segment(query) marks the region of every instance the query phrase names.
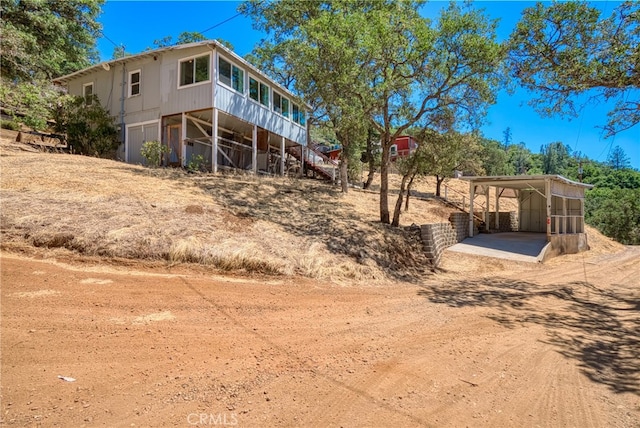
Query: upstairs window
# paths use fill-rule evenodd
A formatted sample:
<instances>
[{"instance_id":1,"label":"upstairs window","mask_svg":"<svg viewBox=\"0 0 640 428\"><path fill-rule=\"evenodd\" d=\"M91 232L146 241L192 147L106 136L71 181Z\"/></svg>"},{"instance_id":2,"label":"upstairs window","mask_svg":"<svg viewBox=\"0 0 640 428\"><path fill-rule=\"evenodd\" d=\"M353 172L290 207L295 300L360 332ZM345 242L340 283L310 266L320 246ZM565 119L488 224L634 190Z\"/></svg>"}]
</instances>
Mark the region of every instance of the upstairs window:
<instances>
[{"instance_id":1,"label":"upstairs window","mask_svg":"<svg viewBox=\"0 0 640 428\"><path fill-rule=\"evenodd\" d=\"M93 101L93 97L94 93L93 88L93 82L82 85L84 86L83 87L83 96L85 101L85 105L89 106L92 105Z\"/></svg>"},{"instance_id":2,"label":"upstairs window","mask_svg":"<svg viewBox=\"0 0 640 428\"><path fill-rule=\"evenodd\" d=\"M219 72L219 78L220 82L232 88L238 92L244 93L244 71L219 56L218 64Z\"/></svg>"},{"instance_id":3,"label":"upstairs window","mask_svg":"<svg viewBox=\"0 0 640 428\"><path fill-rule=\"evenodd\" d=\"M179 86L185 86L208 81L210 80L209 71L210 55L205 55L180 61L179 72L180 72L179 81Z\"/></svg>"},{"instance_id":4,"label":"upstairs window","mask_svg":"<svg viewBox=\"0 0 640 428\"><path fill-rule=\"evenodd\" d=\"M301 109L300 108L297 104L292 103L292 120L296 123L300 124L301 125L305 125L305 111Z\"/></svg>"},{"instance_id":5,"label":"upstairs window","mask_svg":"<svg viewBox=\"0 0 640 428\"><path fill-rule=\"evenodd\" d=\"M273 109L275 112L280 114L285 117L289 117L289 100L278 93L274 91L273 94L273 103L274 101Z\"/></svg>"},{"instance_id":6,"label":"upstairs window","mask_svg":"<svg viewBox=\"0 0 640 428\"><path fill-rule=\"evenodd\" d=\"M269 87L261 82L258 81L251 76L249 79L249 92L250 98L260 103L265 106L269 107Z\"/></svg>"},{"instance_id":7,"label":"upstairs window","mask_svg":"<svg viewBox=\"0 0 640 428\"><path fill-rule=\"evenodd\" d=\"M135 70L137 71L130 72L129 75L129 97L135 96L140 94L141 71L139 70Z\"/></svg>"},{"instance_id":8,"label":"upstairs window","mask_svg":"<svg viewBox=\"0 0 640 428\"><path fill-rule=\"evenodd\" d=\"M291 103L291 119L296 123L300 125L304 125L304 110L301 110L299 105Z\"/></svg>"}]
</instances>

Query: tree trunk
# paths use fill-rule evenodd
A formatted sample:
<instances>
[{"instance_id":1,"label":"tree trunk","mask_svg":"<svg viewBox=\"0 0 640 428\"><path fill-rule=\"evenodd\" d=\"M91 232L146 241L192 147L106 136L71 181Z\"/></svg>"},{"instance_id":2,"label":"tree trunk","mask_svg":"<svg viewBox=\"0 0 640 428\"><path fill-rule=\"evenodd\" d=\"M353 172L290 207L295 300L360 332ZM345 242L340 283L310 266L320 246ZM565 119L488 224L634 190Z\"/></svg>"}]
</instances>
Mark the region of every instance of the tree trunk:
<instances>
[{"instance_id":1,"label":"tree trunk","mask_svg":"<svg viewBox=\"0 0 640 428\"><path fill-rule=\"evenodd\" d=\"M388 193L389 187L388 178L390 150L390 144L383 142L381 165L380 174L381 174L380 197L380 221L385 224L390 224L390 214L388 206Z\"/></svg>"},{"instance_id":2,"label":"tree trunk","mask_svg":"<svg viewBox=\"0 0 640 428\"><path fill-rule=\"evenodd\" d=\"M402 207L405 188L408 176L404 175L402 179L400 189L396 203L394 211L393 220L391 224L395 227L398 227L399 225L400 216Z\"/></svg>"},{"instance_id":3,"label":"tree trunk","mask_svg":"<svg viewBox=\"0 0 640 428\"><path fill-rule=\"evenodd\" d=\"M443 176L440 176L436 175L436 196L440 197L441 195L441 185L444 180L447 177Z\"/></svg>"},{"instance_id":4,"label":"tree trunk","mask_svg":"<svg viewBox=\"0 0 640 428\"><path fill-rule=\"evenodd\" d=\"M339 176L341 184L341 189L343 193L348 193L348 157L344 153L344 146L341 156L339 166Z\"/></svg>"},{"instance_id":5,"label":"tree trunk","mask_svg":"<svg viewBox=\"0 0 640 428\"><path fill-rule=\"evenodd\" d=\"M348 193L348 172L349 158L348 153L349 145L349 141L341 132L336 132L336 136L342 145L342 150L340 155L339 170L338 174L341 185L341 191L344 193Z\"/></svg>"},{"instance_id":6,"label":"tree trunk","mask_svg":"<svg viewBox=\"0 0 640 428\"><path fill-rule=\"evenodd\" d=\"M372 133L371 128L369 128L367 141L366 148L366 155L368 162L368 174L366 182L363 185L363 189L368 189L371 185L373 181L375 175L376 165L376 157L373 152L374 146L373 141L373 137Z\"/></svg>"},{"instance_id":7,"label":"tree trunk","mask_svg":"<svg viewBox=\"0 0 640 428\"><path fill-rule=\"evenodd\" d=\"M415 178L416 174L413 174L411 177L409 182L407 186L407 192L405 206L405 212L409 210L409 202L411 189Z\"/></svg>"},{"instance_id":8,"label":"tree trunk","mask_svg":"<svg viewBox=\"0 0 640 428\"><path fill-rule=\"evenodd\" d=\"M372 158L369 158L368 167L369 168L368 173L367 179L363 186L364 189L368 189L371 185L373 181L375 174L376 167L375 166L375 158L370 157Z\"/></svg>"}]
</instances>

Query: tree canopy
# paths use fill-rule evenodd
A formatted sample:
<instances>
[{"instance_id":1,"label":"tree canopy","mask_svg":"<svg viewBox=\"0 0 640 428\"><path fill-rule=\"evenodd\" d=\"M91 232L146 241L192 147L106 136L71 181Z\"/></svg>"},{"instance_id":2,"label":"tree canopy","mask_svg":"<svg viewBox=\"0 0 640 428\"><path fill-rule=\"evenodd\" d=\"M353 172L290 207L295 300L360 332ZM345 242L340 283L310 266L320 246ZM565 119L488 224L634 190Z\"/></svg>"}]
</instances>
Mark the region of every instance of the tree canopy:
<instances>
[{"instance_id":1,"label":"tree canopy","mask_svg":"<svg viewBox=\"0 0 640 428\"><path fill-rule=\"evenodd\" d=\"M530 103L543 115L563 115L576 116L581 108L590 101L604 100L616 102L615 108L608 113L608 122L605 127L608 136L637 125L640 121L640 2L627 1L617 7L609 17L603 17L601 10L588 2L555 2L549 5L540 3L524 11L521 20L511 35L508 60L512 75L519 84L538 95Z\"/></svg>"},{"instance_id":2,"label":"tree canopy","mask_svg":"<svg viewBox=\"0 0 640 428\"><path fill-rule=\"evenodd\" d=\"M76 0L54 1L30 0L3 0L0 4L0 12L2 16L0 23L0 43L2 54L0 58L3 77L12 80L31 81L37 79L49 79L81 69L98 60L95 48L95 41L99 34L101 27L97 20L104 0Z\"/></svg>"},{"instance_id":3,"label":"tree canopy","mask_svg":"<svg viewBox=\"0 0 640 428\"><path fill-rule=\"evenodd\" d=\"M291 72L296 89L306 98L316 102L322 112L337 110L341 119L351 127L360 113L380 136L382 149L380 201L380 220L385 223L390 223L388 203L388 175L390 149L396 138L413 126L447 129L464 121L476 122L488 104L494 101L503 52L502 46L496 42L495 23L467 5L461 6L452 3L435 23L419 15L419 8L423 2L359 1L300 2L291 0L276 2L251 1L243 3L241 10L254 18L257 27L268 32L278 57Z\"/></svg>"}]
</instances>

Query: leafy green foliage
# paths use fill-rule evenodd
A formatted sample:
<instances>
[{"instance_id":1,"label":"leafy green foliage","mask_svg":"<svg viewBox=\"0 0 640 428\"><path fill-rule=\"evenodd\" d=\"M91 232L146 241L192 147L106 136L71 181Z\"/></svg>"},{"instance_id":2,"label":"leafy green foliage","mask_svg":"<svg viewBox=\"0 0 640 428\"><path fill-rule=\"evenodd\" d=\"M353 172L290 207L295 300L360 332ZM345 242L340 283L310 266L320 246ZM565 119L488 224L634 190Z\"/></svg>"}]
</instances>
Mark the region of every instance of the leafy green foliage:
<instances>
[{"instance_id":1,"label":"leafy green foliage","mask_svg":"<svg viewBox=\"0 0 640 428\"><path fill-rule=\"evenodd\" d=\"M509 162L509 157L503 146L500 142L495 140L483 139L482 142L482 151L481 155L482 161L482 167L488 176L510 175L514 173L514 170L512 166Z\"/></svg>"},{"instance_id":2,"label":"leafy green foliage","mask_svg":"<svg viewBox=\"0 0 640 428\"><path fill-rule=\"evenodd\" d=\"M611 153L609 155L607 161L610 167L616 170L624 169L630 167L630 161L628 157L624 151L620 146L615 146Z\"/></svg>"},{"instance_id":3,"label":"leafy green foliage","mask_svg":"<svg viewBox=\"0 0 640 428\"><path fill-rule=\"evenodd\" d=\"M19 123L13 120L8 120L10 121L4 120L0 120L0 126L2 129L6 129L10 130L17 131L21 129L21 127Z\"/></svg>"},{"instance_id":4,"label":"leafy green foliage","mask_svg":"<svg viewBox=\"0 0 640 428\"><path fill-rule=\"evenodd\" d=\"M3 0L0 4L1 19L0 24L0 45L2 53L0 60L3 77L14 80L30 81L34 79L49 79L84 68L97 59L95 48L95 39L99 34L100 26L97 20L104 0L76 0L54 1L32 0Z\"/></svg>"},{"instance_id":5,"label":"leafy green foliage","mask_svg":"<svg viewBox=\"0 0 640 428\"><path fill-rule=\"evenodd\" d=\"M118 131L115 125L115 121L101 105L98 99L95 95L90 105L86 105L86 99L82 97L73 97L67 96L62 98L54 114L56 123L55 130L66 135L66 140L75 153L92 156L103 157L113 157L119 145L118 136Z\"/></svg>"},{"instance_id":6,"label":"leafy green foliage","mask_svg":"<svg viewBox=\"0 0 640 428\"><path fill-rule=\"evenodd\" d=\"M283 0L276 2L253 1L242 3L240 10L254 18L256 27L270 34L269 55L274 58L272 72L284 76L293 76L295 87L315 109L316 115L326 115L333 124L343 147L356 146L366 139L367 129L362 123L367 121L380 136L382 152L381 157L380 220L385 223L390 223L388 203L390 150L396 138L413 126L449 129L455 121L474 123L483 115L486 106L495 100L495 90L500 80L500 67L504 49L496 41L496 23L469 7L450 4L435 24L419 15L420 1L349 1L303 2L292 0Z\"/></svg>"},{"instance_id":7,"label":"leafy green foliage","mask_svg":"<svg viewBox=\"0 0 640 428\"><path fill-rule=\"evenodd\" d=\"M119 46L114 47L112 55L112 59L118 59L133 55L129 52L127 52L124 45L121 45Z\"/></svg>"},{"instance_id":8,"label":"leafy green foliage","mask_svg":"<svg viewBox=\"0 0 640 428\"><path fill-rule=\"evenodd\" d=\"M207 170L205 159L203 155L192 155L191 158L187 164L187 170L192 173L201 172L206 172ZM163 146L164 148L168 148L167 146Z\"/></svg>"},{"instance_id":9,"label":"leafy green foliage","mask_svg":"<svg viewBox=\"0 0 640 428\"><path fill-rule=\"evenodd\" d=\"M44 81L22 82L23 81L11 82L3 78L0 87L0 98L2 101L3 108L12 114L14 122L20 123L37 130L41 130L45 129L47 125L47 121L51 116L51 109L57 102L60 93L48 82Z\"/></svg>"},{"instance_id":10,"label":"leafy green foliage","mask_svg":"<svg viewBox=\"0 0 640 428\"><path fill-rule=\"evenodd\" d=\"M555 142L542 146L540 150L543 158L543 174L550 174L567 175L565 172L569 164L570 152L570 147L566 146L561 142Z\"/></svg>"},{"instance_id":11,"label":"leafy green foliage","mask_svg":"<svg viewBox=\"0 0 640 428\"><path fill-rule=\"evenodd\" d=\"M608 136L640 124L640 103L636 94L640 86L640 2L626 1L618 6L608 18L602 17L599 9L587 2L554 2L548 5L539 3L523 12L523 16L510 38L508 61L512 74L522 86L540 95L530 102L541 114L549 116L557 114L575 116L583 104L582 100L595 101L599 99L618 100L615 108L610 112L606 128Z\"/></svg>"},{"instance_id":12,"label":"leafy green foliage","mask_svg":"<svg viewBox=\"0 0 640 428\"><path fill-rule=\"evenodd\" d=\"M630 245L640 245L640 188L630 189L619 189L597 188L588 192L585 202L585 221L595 227L606 235L613 238L619 242Z\"/></svg>"},{"instance_id":13,"label":"leafy green foliage","mask_svg":"<svg viewBox=\"0 0 640 428\"><path fill-rule=\"evenodd\" d=\"M198 32L183 32L178 35L177 39L174 43L172 36L167 36L161 39L156 39L153 43L156 48L162 48L171 46L184 44L197 42L206 40L205 36Z\"/></svg>"},{"instance_id":14,"label":"leafy green foliage","mask_svg":"<svg viewBox=\"0 0 640 428\"><path fill-rule=\"evenodd\" d=\"M511 166L511 170L513 174L518 175L525 175L529 171L533 170L533 163L530 151L526 147L523 142L518 144L510 145L507 148L507 152L508 160Z\"/></svg>"},{"instance_id":15,"label":"leafy green foliage","mask_svg":"<svg viewBox=\"0 0 640 428\"><path fill-rule=\"evenodd\" d=\"M171 153L171 149L169 146L165 145L158 141L145 141L142 146L141 150L141 154L145 159L149 167L156 168L160 166L164 155L167 155ZM189 163L190 167L195 167L195 164Z\"/></svg>"}]
</instances>

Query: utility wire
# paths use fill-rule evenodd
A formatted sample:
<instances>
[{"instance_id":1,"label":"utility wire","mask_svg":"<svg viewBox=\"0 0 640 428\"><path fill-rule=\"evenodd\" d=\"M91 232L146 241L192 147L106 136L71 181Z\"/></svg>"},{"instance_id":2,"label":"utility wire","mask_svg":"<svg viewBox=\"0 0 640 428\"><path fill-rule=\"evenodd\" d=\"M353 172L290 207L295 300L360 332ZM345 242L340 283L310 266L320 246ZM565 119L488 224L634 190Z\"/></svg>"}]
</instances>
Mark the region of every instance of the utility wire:
<instances>
[{"instance_id":1,"label":"utility wire","mask_svg":"<svg viewBox=\"0 0 640 428\"><path fill-rule=\"evenodd\" d=\"M239 12L234 15L200 32L202 34L203 34L213 29L230 21L243 14Z\"/></svg>"},{"instance_id":2,"label":"utility wire","mask_svg":"<svg viewBox=\"0 0 640 428\"><path fill-rule=\"evenodd\" d=\"M112 40L103 32L100 32L101 36L110 42L116 47L118 47L123 46L117 44Z\"/></svg>"}]
</instances>

